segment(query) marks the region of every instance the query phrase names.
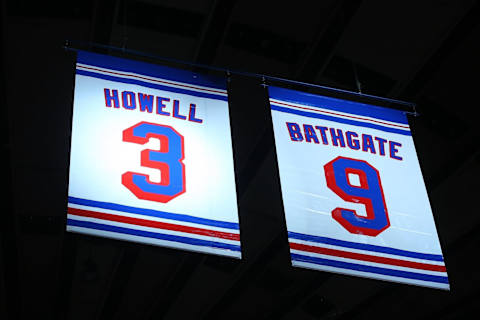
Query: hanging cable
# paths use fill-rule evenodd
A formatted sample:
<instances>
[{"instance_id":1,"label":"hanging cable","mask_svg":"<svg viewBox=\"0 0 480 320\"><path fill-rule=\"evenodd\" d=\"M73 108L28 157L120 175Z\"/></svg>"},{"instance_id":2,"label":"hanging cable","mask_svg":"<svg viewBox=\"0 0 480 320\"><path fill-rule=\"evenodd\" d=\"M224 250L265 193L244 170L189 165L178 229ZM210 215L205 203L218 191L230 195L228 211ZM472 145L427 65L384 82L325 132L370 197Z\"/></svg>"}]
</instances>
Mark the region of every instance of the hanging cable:
<instances>
[{"instance_id":1,"label":"hanging cable","mask_svg":"<svg viewBox=\"0 0 480 320\"><path fill-rule=\"evenodd\" d=\"M123 0L123 8L122 12L123 16L122 35L122 50L124 54L125 52L128 39L127 34L127 0Z\"/></svg>"},{"instance_id":2,"label":"hanging cable","mask_svg":"<svg viewBox=\"0 0 480 320\"><path fill-rule=\"evenodd\" d=\"M353 61L352 63L353 69L355 81L357 88L359 94L362 94L362 90L360 81L358 75L356 65Z\"/></svg>"}]
</instances>

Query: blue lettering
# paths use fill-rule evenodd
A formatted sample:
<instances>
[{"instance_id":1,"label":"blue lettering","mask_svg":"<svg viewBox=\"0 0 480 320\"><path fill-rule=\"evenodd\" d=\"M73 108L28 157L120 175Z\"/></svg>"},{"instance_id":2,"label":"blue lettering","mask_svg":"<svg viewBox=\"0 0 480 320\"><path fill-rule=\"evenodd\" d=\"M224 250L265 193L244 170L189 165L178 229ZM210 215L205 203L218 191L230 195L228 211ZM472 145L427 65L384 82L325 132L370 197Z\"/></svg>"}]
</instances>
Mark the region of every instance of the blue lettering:
<instances>
[{"instance_id":1,"label":"blue lettering","mask_svg":"<svg viewBox=\"0 0 480 320\"><path fill-rule=\"evenodd\" d=\"M389 141L390 157L393 159L399 160L403 160L403 158L399 156L396 155L396 154L399 150L395 147L401 147L402 145L402 144L397 142L391 141Z\"/></svg>"},{"instance_id":2,"label":"blue lettering","mask_svg":"<svg viewBox=\"0 0 480 320\"><path fill-rule=\"evenodd\" d=\"M196 105L194 104L190 104L190 107L188 120L194 122L201 123L204 121L202 120L203 119L195 118L196 109Z\"/></svg>"},{"instance_id":3,"label":"blue lettering","mask_svg":"<svg viewBox=\"0 0 480 320\"><path fill-rule=\"evenodd\" d=\"M304 129L305 142L310 142L313 140L315 144L318 144L319 142L318 138L316 134L312 125L305 125L305 124L303 125Z\"/></svg>"},{"instance_id":4,"label":"blue lettering","mask_svg":"<svg viewBox=\"0 0 480 320\"><path fill-rule=\"evenodd\" d=\"M328 142L326 134L326 130L328 130L328 128L327 127L319 126L315 126L316 129L320 131L322 139L322 142L324 145L328 145Z\"/></svg>"},{"instance_id":5,"label":"blue lettering","mask_svg":"<svg viewBox=\"0 0 480 320\"><path fill-rule=\"evenodd\" d=\"M122 94L122 104L125 109L132 110L136 109L136 106L135 93L130 91L123 91Z\"/></svg>"},{"instance_id":6,"label":"blue lettering","mask_svg":"<svg viewBox=\"0 0 480 320\"><path fill-rule=\"evenodd\" d=\"M184 120L186 120L186 116L180 114L179 111L179 100L173 100L173 117Z\"/></svg>"},{"instance_id":7,"label":"blue lettering","mask_svg":"<svg viewBox=\"0 0 480 320\"><path fill-rule=\"evenodd\" d=\"M171 100L169 98L157 97L157 109L156 113L160 115L169 116L170 116L170 113L162 110L166 107L166 106L163 101L168 102Z\"/></svg>"},{"instance_id":8,"label":"blue lettering","mask_svg":"<svg viewBox=\"0 0 480 320\"><path fill-rule=\"evenodd\" d=\"M358 139L351 138L353 137L357 138L358 136L358 134L354 132L350 131L347 131L346 134L346 138L348 147L354 150L359 150L360 148L360 144Z\"/></svg>"},{"instance_id":9,"label":"blue lettering","mask_svg":"<svg viewBox=\"0 0 480 320\"><path fill-rule=\"evenodd\" d=\"M154 96L141 93L138 93L139 107L140 111L144 112L147 111L148 113L152 113L153 109L153 97Z\"/></svg>"},{"instance_id":10,"label":"blue lettering","mask_svg":"<svg viewBox=\"0 0 480 320\"><path fill-rule=\"evenodd\" d=\"M372 154L376 154L376 150L375 149L373 139L371 135L363 134L362 135L362 151L367 152L368 149Z\"/></svg>"},{"instance_id":11,"label":"blue lettering","mask_svg":"<svg viewBox=\"0 0 480 320\"><path fill-rule=\"evenodd\" d=\"M339 142L341 147L345 147L345 142L343 137L343 133L341 129L336 129L337 132L335 134L335 130L334 128L330 128L330 132L332 140L332 144L335 146L336 146L340 145L338 144Z\"/></svg>"},{"instance_id":12,"label":"blue lettering","mask_svg":"<svg viewBox=\"0 0 480 320\"><path fill-rule=\"evenodd\" d=\"M385 146L384 146L387 141L387 140L382 138L376 137L375 136L375 140L378 141L379 149L379 154L383 156L385 155Z\"/></svg>"},{"instance_id":13,"label":"blue lettering","mask_svg":"<svg viewBox=\"0 0 480 320\"><path fill-rule=\"evenodd\" d=\"M118 90L112 90L112 93L110 93L110 89L105 88L104 91L105 99L105 103L106 107L112 107L112 100L114 108L120 108L118 93Z\"/></svg>"},{"instance_id":14,"label":"blue lettering","mask_svg":"<svg viewBox=\"0 0 480 320\"><path fill-rule=\"evenodd\" d=\"M303 141L303 137L300 128L300 126L296 123L287 122L286 124L289 132L290 137L292 141Z\"/></svg>"}]
</instances>

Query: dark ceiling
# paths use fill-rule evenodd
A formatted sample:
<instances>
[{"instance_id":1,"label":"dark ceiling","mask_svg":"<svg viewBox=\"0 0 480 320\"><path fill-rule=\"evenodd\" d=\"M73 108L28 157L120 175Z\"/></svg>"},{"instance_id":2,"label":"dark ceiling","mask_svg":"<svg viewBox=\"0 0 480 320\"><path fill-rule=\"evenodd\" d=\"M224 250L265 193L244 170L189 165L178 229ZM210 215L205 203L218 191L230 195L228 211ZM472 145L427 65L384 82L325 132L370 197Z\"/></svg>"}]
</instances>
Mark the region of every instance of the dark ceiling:
<instances>
[{"instance_id":1,"label":"dark ceiling","mask_svg":"<svg viewBox=\"0 0 480 320\"><path fill-rule=\"evenodd\" d=\"M358 319L369 318L438 319L464 319L480 313L480 273L476 264L480 245L480 212L478 203L480 174L480 136L476 114L480 65L480 4L473 0L426 0L394 1L370 0L287 1L151 0L65 1L61 4L29 0L2 1L0 94L2 110L2 180L4 184L0 265L0 319L95 319ZM271 129L264 90L259 79L237 76L231 78L231 117L244 260L239 260L67 233L65 228L71 116L75 54L62 48L66 39L106 44L182 60L264 74L358 91L357 78L363 93L414 101L421 116L409 118L444 253L451 284L451 292L293 268L290 264Z\"/></svg>"}]
</instances>

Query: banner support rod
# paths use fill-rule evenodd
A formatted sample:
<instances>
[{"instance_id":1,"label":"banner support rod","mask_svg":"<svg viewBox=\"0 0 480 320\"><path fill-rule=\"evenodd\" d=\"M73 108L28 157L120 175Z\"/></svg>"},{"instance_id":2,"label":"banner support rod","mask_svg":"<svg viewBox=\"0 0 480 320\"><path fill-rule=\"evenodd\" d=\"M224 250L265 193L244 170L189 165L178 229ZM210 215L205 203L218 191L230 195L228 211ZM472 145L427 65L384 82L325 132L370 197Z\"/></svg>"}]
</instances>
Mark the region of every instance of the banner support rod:
<instances>
[{"instance_id":1,"label":"banner support rod","mask_svg":"<svg viewBox=\"0 0 480 320\"><path fill-rule=\"evenodd\" d=\"M256 73L230 69L230 68L219 67L176 59L151 54L135 50L123 48L91 42L73 40L66 40L63 49L75 51L80 49L75 47L75 45L91 48L91 47L115 51L124 54L126 53L141 57L164 61L199 68L225 73L257 78L264 80L274 81L307 87L315 88L342 94L363 98L371 99L394 104L405 106L413 109L413 111L400 110L405 113L415 116L419 116L415 103L389 98L383 97L357 92L305 82Z\"/></svg>"}]
</instances>

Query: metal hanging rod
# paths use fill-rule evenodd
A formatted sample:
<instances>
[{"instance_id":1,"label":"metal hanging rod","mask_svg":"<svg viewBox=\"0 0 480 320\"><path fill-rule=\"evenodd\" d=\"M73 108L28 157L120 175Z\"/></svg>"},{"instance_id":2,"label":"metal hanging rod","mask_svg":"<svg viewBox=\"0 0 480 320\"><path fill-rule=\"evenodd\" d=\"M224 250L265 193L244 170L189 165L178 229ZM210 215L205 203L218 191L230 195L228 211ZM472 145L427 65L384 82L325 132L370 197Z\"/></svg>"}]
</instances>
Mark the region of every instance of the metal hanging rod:
<instances>
[{"instance_id":1,"label":"metal hanging rod","mask_svg":"<svg viewBox=\"0 0 480 320\"><path fill-rule=\"evenodd\" d=\"M373 95L336 88L315 84L267 75L237 70L221 67L217 67L210 65L155 55L135 50L123 48L91 42L72 40L65 40L64 50L81 50L75 46L80 46L90 48L96 48L109 50L121 53L125 53L141 57L183 65L226 73L230 75L232 74L262 79L264 81L266 80L291 84L301 86L319 89L336 93L348 95L359 98L365 98L380 101L386 103L390 103L408 107L413 109L413 111L401 110L405 113L415 116L419 116L416 110L416 105L415 103Z\"/></svg>"}]
</instances>

